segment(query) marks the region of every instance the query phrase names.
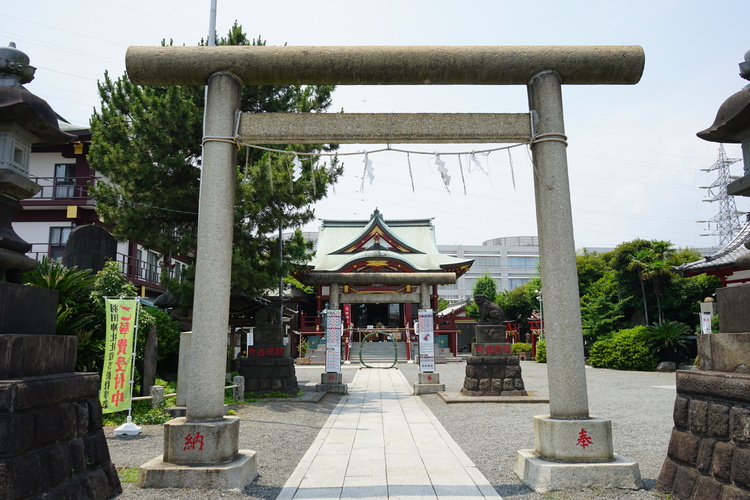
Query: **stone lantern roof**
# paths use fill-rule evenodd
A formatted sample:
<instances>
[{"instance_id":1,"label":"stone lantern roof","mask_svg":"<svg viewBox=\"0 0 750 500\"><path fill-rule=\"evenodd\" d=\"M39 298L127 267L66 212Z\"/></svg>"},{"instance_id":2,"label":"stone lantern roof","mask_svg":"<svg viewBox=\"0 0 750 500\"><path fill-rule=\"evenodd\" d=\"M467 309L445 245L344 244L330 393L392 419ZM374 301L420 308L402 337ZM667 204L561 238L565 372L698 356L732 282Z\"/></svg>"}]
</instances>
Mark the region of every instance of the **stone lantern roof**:
<instances>
[{"instance_id":1,"label":"stone lantern roof","mask_svg":"<svg viewBox=\"0 0 750 500\"><path fill-rule=\"evenodd\" d=\"M18 124L39 139L34 145L54 145L67 143L75 139L74 135L64 132L59 128L56 114L46 101L36 96L24 88L23 84L31 81L36 69L28 64L29 58L11 43L9 47L0 48L0 124Z\"/></svg>"},{"instance_id":2,"label":"stone lantern roof","mask_svg":"<svg viewBox=\"0 0 750 500\"><path fill-rule=\"evenodd\" d=\"M697 133L698 137L706 141L722 143L741 143L743 139L747 138L750 125L750 87L745 87L725 100L720 107L717 113L714 123L708 128Z\"/></svg>"}]
</instances>

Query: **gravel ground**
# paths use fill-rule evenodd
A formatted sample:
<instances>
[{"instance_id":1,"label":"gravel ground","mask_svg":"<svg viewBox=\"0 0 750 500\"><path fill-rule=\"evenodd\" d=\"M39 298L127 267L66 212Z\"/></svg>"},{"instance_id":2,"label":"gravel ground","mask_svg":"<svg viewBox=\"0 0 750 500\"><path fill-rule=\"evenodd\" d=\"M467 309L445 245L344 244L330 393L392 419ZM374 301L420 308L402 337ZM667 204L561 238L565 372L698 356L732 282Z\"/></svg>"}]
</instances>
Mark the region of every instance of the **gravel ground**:
<instances>
[{"instance_id":1,"label":"gravel ground","mask_svg":"<svg viewBox=\"0 0 750 500\"><path fill-rule=\"evenodd\" d=\"M539 500L578 499L653 499L659 495L652 490L665 457L672 427L672 411L675 398L675 374L643 372L624 372L586 367L590 414L612 419L614 452L637 462L646 488L638 491L599 489L545 493L536 493L523 486L513 471L517 449L534 448L533 416L548 414L548 404L446 404L436 395L420 396L427 406L500 494L507 499ZM118 499L275 499L289 477L340 399L337 395L328 394L318 403L287 402L281 401L253 403L236 409L241 421L240 449L252 449L258 452L258 479L241 493L198 489L139 489L132 483L123 483L123 492ZM143 426L142 434L135 437L113 437L113 427L105 428L112 460L118 468L137 467L163 453L163 434L161 426ZM526 388L547 395L547 365L521 361ZM465 363L438 364L438 371L447 391L458 391L463 384ZM298 367L296 373L300 383L318 382L323 366ZM416 365L399 364L406 379L415 383L418 369ZM350 383L357 371L357 367L343 367L344 380Z\"/></svg>"}]
</instances>

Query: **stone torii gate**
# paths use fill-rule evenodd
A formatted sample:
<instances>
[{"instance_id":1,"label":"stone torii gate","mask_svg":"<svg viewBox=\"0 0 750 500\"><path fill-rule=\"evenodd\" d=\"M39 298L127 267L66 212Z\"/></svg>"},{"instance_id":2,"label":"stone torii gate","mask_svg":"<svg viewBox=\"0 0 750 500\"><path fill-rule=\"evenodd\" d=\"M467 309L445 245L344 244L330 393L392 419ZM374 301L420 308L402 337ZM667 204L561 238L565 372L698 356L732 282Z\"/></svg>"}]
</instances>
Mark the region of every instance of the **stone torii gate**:
<instances>
[{"instance_id":1,"label":"stone torii gate","mask_svg":"<svg viewBox=\"0 0 750 500\"><path fill-rule=\"evenodd\" d=\"M538 47L297 47L225 46L217 47L130 47L125 60L130 81L139 85L208 85L204 131L204 148L197 244L196 287L200 294L195 301L190 379L186 418L172 420L165 425L165 449L163 463L151 462L142 467L139 485L149 487L184 485L186 475L211 470L193 481L206 487L242 487L252 481L248 469L254 466L254 452L238 451L238 420L223 415L225 334L228 316L237 141L268 144L315 143L530 143L533 156L536 206L542 279L545 284L545 310L550 400L550 415L535 418L536 449L519 451L517 473L533 489L573 488L589 484L632 487L641 483L637 464L612 454L611 421L589 416L581 327L561 91L563 84L636 84L641 78L645 57L640 46ZM530 112L513 114L243 114L238 116L240 87L244 85L329 84L344 85L527 85ZM183 450L186 437L204 435L202 449ZM587 445L578 446L583 433Z\"/></svg>"}]
</instances>

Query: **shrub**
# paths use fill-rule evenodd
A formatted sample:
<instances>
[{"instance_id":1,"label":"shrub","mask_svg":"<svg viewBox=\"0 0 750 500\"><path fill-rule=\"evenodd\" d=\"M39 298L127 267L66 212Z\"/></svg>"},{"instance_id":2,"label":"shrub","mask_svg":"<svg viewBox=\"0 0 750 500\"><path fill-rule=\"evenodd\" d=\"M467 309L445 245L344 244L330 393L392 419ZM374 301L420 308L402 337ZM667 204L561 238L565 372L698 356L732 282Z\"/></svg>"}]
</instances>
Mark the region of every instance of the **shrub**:
<instances>
[{"instance_id":1,"label":"shrub","mask_svg":"<svg viewBox=\"0 0 750 500\"><path fill-rule=\"evenodd\" d=\"M634 328L622 330L614 333L611 337L598 341L592 345L588 360L591 366L601 368L606 368L620 370L627 370L650 371L654 370L657 364L657 359L652 355L650 350L643 340L643 333L646 327L640 326Z\"/></svg>"},{"instance_id":2,"label":"shrub","mask_svg":"<svg viewBox=\"0 0 750 500\"><path fill-rule=\"evenodd\" d=\"M672 321L661 324L655 323L645 328L641 336L643 341L657 359L676 362L679 362L689 343L688 337L691 333L690 327L686 324L675 321Z\"/></svg>"},{"instance_id":3,"label":"shrub","mask_svg":"<svg viewBox=\"0 0 750 500\"><path fill-rule=\"evenodd\" d=\"M517 355L521 352L530 352L532 349L532 345L528 343L521 342L517 342L512 345L512 353L513 355Z\"/></svg>"},{"instance_id":4,"label":"shrub","mask_svg":"<svg viewBox=\"0 0 750 500\"><path fill-rule=\"evenodd\" d=\"M547 363L546 346L546 341L538 341L536 345L536 353L535 360L540 363Z\"/></svg>"}]
</instances>

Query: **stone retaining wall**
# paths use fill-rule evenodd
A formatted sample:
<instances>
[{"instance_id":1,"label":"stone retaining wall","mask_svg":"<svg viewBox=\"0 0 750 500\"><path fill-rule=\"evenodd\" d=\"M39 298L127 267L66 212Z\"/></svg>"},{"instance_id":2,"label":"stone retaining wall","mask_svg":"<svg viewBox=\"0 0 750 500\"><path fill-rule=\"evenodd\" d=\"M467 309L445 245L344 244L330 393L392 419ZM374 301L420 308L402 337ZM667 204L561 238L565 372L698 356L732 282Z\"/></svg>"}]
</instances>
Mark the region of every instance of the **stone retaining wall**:
<instances>
[{"instance_id":1,"label":"stone retaining wall","mask_svg":"<svg viewBox=\"0 0 750 500\"><path fill-rule=\"evenodd\" d=\"M750 499L750 375L718 372L694 371L678 371L677 376L677 395L674 408L674 424L667 455L656 485L657 489L677 499L723 500Z\"/></svg>"}]
</instances>

